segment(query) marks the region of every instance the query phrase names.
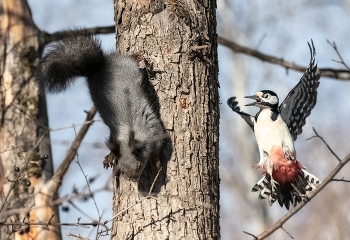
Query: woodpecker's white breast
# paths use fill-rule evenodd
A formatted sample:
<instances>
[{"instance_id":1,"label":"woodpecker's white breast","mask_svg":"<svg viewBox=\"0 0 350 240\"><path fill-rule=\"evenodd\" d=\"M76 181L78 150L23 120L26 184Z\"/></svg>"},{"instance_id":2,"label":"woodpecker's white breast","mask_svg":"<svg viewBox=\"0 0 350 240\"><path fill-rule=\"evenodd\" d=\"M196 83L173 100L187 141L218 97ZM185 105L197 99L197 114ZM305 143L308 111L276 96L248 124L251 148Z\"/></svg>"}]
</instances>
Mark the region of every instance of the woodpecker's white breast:
<instances>
[{"instance_id":1,"label":"woodpecker's white breast","mask_svg":"<svg viewBox=\"0 0 350 240\"><path fill-rule=\"evenodd\" d=\"M260 154L260 160L259 165L266 165L266 164L270 165L273 163L266 163L269 159L268 155L273 147L278 148L283 148L284 152L295 153L294 147L294 143L291 135L289 131L287 126L279 114L276 120L274 122L271 118L271 110L268 108L264 108L260 113L257 120L258 121L254 120L254 130Z\"/></svg>"}]
</instances>

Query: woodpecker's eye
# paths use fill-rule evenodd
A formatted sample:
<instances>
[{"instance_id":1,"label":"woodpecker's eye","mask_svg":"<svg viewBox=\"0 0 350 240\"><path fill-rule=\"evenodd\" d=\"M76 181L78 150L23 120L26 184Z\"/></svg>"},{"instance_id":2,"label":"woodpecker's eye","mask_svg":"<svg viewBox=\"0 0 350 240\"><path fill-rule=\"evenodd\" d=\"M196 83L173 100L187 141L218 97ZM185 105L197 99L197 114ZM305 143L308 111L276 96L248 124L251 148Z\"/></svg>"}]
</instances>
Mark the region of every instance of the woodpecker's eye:
<instances>
[{"instance_id":1,"label":"woodpecker's eye","mask_svg":"<svg viewBox=\"0 0 350 240\"><path fill-rule=\"evenodd\" d=\"M268 99L270 96L270 94L266 93L263 95L263 99L264 98Z\"/></svg>"}]
</instances>

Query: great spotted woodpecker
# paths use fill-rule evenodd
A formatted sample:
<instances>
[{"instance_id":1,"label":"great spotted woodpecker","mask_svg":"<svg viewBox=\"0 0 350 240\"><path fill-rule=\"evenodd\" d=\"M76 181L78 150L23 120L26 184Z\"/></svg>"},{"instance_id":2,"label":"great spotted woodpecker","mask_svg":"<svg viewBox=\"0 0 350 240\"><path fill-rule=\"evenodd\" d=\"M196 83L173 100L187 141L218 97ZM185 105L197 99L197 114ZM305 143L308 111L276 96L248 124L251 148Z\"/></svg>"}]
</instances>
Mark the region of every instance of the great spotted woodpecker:
<instances>
[{"instance_id":1,"label":"great spotted woodpecker","mask_svg":"<svg viewBox=\"0 0 350 240\"><path fill-rule=\"evenodd\" d=\"M280 106L278 106L279 100L277 95L273 91L267 90L263 90L252 96L244 97L256 100L256 101L245 106L256 106L261 109L254 117L244 112L240 111L236 97L231 97L227 102L230 108L241 116L249 125L255 133L260 155L260 160L256 167L262 170L263 176L255 185L252 190L254 192L260 190L259 199L263 199L267 198L270 206L277 200L282 208L284 204L288 210L290 205L295 206L298 202L302 201L305 196L315 188L315 184L321 183L319 179L305 170L296 158L296 152L294 146L294 142L302 131L306 119L310 114L316 103L317 97L317 88L319 85L320 74L316 74L317 64L315 66L315 56L316 52L312 41L312 48L308 42L311 55L311 59L308 68L297 85L291 90Z\"/></svg>"}]
</instances>

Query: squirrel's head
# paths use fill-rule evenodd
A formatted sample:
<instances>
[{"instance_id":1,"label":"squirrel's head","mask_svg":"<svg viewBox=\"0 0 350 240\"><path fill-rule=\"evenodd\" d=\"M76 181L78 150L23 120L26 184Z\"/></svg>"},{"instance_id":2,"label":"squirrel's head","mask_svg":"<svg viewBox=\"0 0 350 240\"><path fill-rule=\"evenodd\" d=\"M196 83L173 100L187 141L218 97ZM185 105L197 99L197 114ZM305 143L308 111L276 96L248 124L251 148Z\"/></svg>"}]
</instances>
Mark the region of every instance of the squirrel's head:
<instances>
[{"instance_id":1,"label":"squirrel's head","mask_svg":"<svg viewBox=\"0 0 350 240\"><path fill-rule=\"evenodd\" d=\"M114 155L116 159L116 169L124 174L129 178L135 180L139 179L147 163L151 153L158 149L157 144L153 142L149 143L145 143L138 141L134 138L134 134L135 133L131 132L128 140L117 140L115 141L110 139L107 143L108 147Z\"/></svg>"}]
</instances>

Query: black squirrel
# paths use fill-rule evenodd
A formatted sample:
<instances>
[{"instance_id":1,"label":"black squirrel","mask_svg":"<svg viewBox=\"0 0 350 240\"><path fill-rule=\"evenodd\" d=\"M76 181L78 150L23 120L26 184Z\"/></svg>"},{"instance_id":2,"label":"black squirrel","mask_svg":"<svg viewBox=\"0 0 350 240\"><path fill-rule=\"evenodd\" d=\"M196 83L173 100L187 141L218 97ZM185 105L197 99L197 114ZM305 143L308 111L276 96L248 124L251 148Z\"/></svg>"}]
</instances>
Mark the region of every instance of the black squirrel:
<instances>
[{"instance_id":1,"label":"black squirrel","mask_svg":"<svg viewBox=\"0 0 350 240\"><path fill-rule=\"evenodd\" d=\"M159 150L162 144L161 137L164 133L162 122L152 106L151 100L142 85L143 75L139 68L138 64L132 57L122 55L116 52L106 53L102 50L100 41L83 29L62 31L59 35L63 38L55 43L46 55L39 62L36 77L40 88L55 93L65 90L79 76L86 77L92 100L104 122L110 128L110 135L106 143L113 154L107 155L104 163L107 168L112 165L111 161L115 156L118 162L116 168L130 178L135 179L139 178L150 156Z\"/></svg>"}]
</instances>

